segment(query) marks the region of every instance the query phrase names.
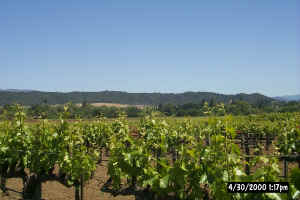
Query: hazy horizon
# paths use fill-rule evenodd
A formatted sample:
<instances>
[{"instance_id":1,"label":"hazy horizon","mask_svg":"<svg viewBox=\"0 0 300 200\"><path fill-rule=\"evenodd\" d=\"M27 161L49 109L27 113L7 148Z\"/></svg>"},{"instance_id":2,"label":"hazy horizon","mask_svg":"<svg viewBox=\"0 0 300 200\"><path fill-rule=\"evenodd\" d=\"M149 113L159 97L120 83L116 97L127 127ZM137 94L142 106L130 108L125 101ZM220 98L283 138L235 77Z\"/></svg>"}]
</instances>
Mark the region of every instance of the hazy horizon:
<instances>
[{"instance_id":1,"label":"hazy horizon","mask_svg":"<svg viewBox=\"0 0 300 200\"><path fill-rule=\"evenodd\" d=\"M126 91L108 90L80 90L64 91L60 90L56 91L36 90L25 88L15 89L17 88L0 88L0 92L1 90L4 91L14 90L21 91L27 91L32 92L30 91L45 92L54 92L63 93L82 92L105 92L107 91L112 92L116 92L135 93L153 93L172 94L179 94L192 92L193 93L201 92L202 93L213 93L227 95L247 94L249 95L252 94L259 94L264 95L270 97L284 97L295 96L299 96L300 94L289 94L278 96L269 96L262 93L255 92L251 93L244 92L238 93L220 93L212 91L192 91L174 92L148 92L138 91L130 92Z\"/></svg>"}]
</instances>

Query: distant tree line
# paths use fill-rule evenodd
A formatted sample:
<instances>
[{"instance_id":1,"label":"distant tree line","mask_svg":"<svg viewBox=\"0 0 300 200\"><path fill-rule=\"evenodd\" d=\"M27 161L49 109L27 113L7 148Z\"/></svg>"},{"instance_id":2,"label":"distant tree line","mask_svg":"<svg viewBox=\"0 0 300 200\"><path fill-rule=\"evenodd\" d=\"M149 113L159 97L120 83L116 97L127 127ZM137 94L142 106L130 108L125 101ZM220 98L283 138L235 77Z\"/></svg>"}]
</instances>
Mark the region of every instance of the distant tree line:
<instances>
[{"instance_id":1,"label":"distant tree line","mask_svg":"<svg viewBox=\"0 0 300 200\"><path fill-rule=\"evenodd\" d=\"M300 112L300 102L293 101L289 102L281 102L277 101L269 102L259 101L255 103L251 104L245 101L239 100L235 100L225 104L216 102L214 98L209 101L202 101L199 103L188 103L180 105L170 104L160 104L157 106L151 106L143 108L140 108L132 106L123 108L102 106L100 107L93 106L84 101L80 106L68 102L69 119L74 119L78 118L89 119L99 117L115 118L119 116L120 113L124 113L129 117L141 117L154 112L156 115L163 116L175 116L179 117L190 116L205 116L209 113L218 116L224 115L225 113L235 115L244 115L275 112ZM64 110L64 105L49 105L46 100L41 103L30 106L25 106L25 111L27 116L33 119L58 119L60 115ZM11 119L16 111L14 104L8 104L0 107L0 115Z\"/></svg>"},{"instance_id":2,"label":"distant tree line","mask_svg":"<svg viewBox=\"0 0 300 200\"><path fill-rule=\"evenodd\" d=\"M289 102L281 102L277 101L269 102L259 101L255 103L251 104L245 101L238 100L236 101L232 101L224 105L225 112L228 114L237 115L245 115L262 113L279 112L300 112L300 102L293 101ZM179 116L177 117L186 116L205 116L205 102L208 107L212 108L218 105L214 99L212 99L208 102L203 101L199 103L189 103L181 105L167 104L160 104L158 107L158 111L159 111L167 116Z\"/></svg>"},{"instance_id":3,"label":"distant tree line","mask_svg":"<svg viewBox=\"0 0 300 200\"><path fill-rule=\"evenodd\" d=\"M129 117L137 117L142 116L147 114L151 108L142 109L135 107L126 107L124 108L103 106L99 107L93 106L89 104L83 104L80 106L70 103L68 103L68 111L70 119L76 119L80 118L84 119L88 119L100 117L114 118L118 117L120 113L125 113ZM36 104L31 106L25 106L25 111L27 116L32 119L58 119L60 115L64 110L64 105L57 105L55 106L46 104L45 102L40 104ZM13 118L15 112L16 106L12 104L13 105L6 105L0 108L0 115L5 116L8 118Z\"/></svg>"}]
</instances>

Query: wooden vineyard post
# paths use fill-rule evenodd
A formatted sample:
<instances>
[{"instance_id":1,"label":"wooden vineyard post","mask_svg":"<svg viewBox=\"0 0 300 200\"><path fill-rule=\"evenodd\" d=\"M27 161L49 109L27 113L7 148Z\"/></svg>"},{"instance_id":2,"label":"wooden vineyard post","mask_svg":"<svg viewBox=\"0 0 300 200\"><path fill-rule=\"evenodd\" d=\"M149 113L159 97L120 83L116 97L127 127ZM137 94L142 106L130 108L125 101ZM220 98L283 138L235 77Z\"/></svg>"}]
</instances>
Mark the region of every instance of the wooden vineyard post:
<instances>
[{"instance_id":1,"label":"wooden vineyard post","mask_svg":"<svg viewBox=\"0 0 300 200\"><path fill-rule=\"evenodd\" d=\"M36 200L41 200L42 194L42 186L41 177L39 175L36 177L35 184L36 184L35 187L34 195L33 199Z\"/></svg>"},{"instance_id":2,"label":"wooden vineyard post","mask_svg":"<svg viewBox=\"0 0 300 200\"><path fill-rule=\"evenodd\" d=\"M83 175L81 175L81 179L80 192L80 200L84 200L84 182Z\"/></svg>"},{"instance_id":3,"label":"wooden vineyard post","mask_svg":"<svg viewBox=\"0 0 300 200\"><path fill-rule=\"evenodd\" d=\"M267 152L269 150L270 140L270 136L268 132L266 134L266 147L265 148Z\"/></svg>"},{"instance_id":4,"label":"wooden vineyard post","mask_svg":"<svg viewBox=\"0 0 300 200\"><path fill-rule=\"evenodd\" d=\"M172 157L173 165L176 161L177 157L176 153L177 154L175 147L172 147Z\"/></svg>"},{"instance_id":5,"label":"wooden vineyard post","mask_svg":"<svg viewBox=\"0 0 300 200\"><path fill-rule=\"evenodd\" d=\"M287 159L286 155L283 157L284 161L284 166L283 171L284 169L283 174L284 178L287 178L288 174L288 166ZM285 151L287 155L288 150L288 146L286 145L288 145L287 136L286 134L285 137Z\"/></svg>"},{"instance_id":6,"label":"wooden vineyard post","mask_svg":"<svg viewBox=\"0 0 300 200\"><path fill-rule=\"evenodd\" d=\"M75 200L80 200L80 186L77 180L75 183Z\"/></svg>"},{"instance_id":7,"label":"wooden vineyard post","mask_svg":"<svg viewBox=\"0 0 300 200\"><path fill-rule=\"evenodd\" d=\"M131 187L135 189L136 187L137 178L134 174L132 177L131 183ZM133 168L136 168L136 161L137 160L133 159Z\"/></svg>"},{"instance_id":8,"label":"wooden vineyard post","mask_svg":"<svg viewBox=\"0 0 300 200\"><path fill-rule=\"evenodd\" d=\"M250 168L249 163L250 159L249 155L250 155L249 145L248 141L249 143L248 138L249 140L248 133L245 133L244 136L245 137L244 142L246 157L245 161L246 159L245 171L247 175L250 175Z\"/></svg>"},{"instance_id":9,"label":"wooden vineyard post","mask_svg":"<svg viewBox=\"0 0 300 200\"><path fill-rule=\"evenodd\" d=\"M259 134L255 133L254 135L255 139L254 138L255 144L255 153L253 154L258 155L260 154L259 144L258 146L259 140Z\"/></svg>"},{"instance_id":10,"label":"wooden vineyard post","mask_svg":"<svg viewBox=\"0 0 300 200\"><path fill-rule=\"evenodd\" d=\"M102 153L103 155L102 150L102 148L100 148L100 152L99 157L100 157L98 163L99 165L102 161L103 157Z\"/></svg>"},{"instance_id":11,"label":"wooden vineyard post","mask_svg":"<svg viewBox=\"0 0 300 200\"><path fill-rule=\"evenodd\" d=\"M105 150L105 156L108 157L109 155L109 149L107 147Z\"/></svg>"},{"instance_id":12,"label":"wooden vineyard post","mask_svg":"<svg viewBox=\"0 0 300 200\"><path fill-rule=\"evenodd\" d=\"M225 132L225 154L228 155L227 148L227 132ZM229 171L228 160L228 156L225 157L226 161L226 166L228 173ZM226 122L226 126L227 128L227 124ZM230 175L229 178L230 180Z\"/></svg>"},{"instance_id":13,"label":"wooden vineyard post","mask_svg":"<svg viewBox=\"0 0 300 200\"><path fill-rule=\"evenodd\" d=\"M211 145L210 144L210 135L206 135L205 141L207 146Z\"/></svg>"},{"instance_id":14,"label":"wooden vineyard post","mask_svg":"<svg viewBox=\"0 0 300 200\"><path fill-rule=\"evenodd\" d=\"M5 171L6 167L2 166L0 173L0 189L4 192L2 193L6 193L7 192L6 185L6 169Z\"/></svg>"},{"instance_id":15,"label":"wooden vineyard post","mask_svg":"<svg viewBox=\"0 0 300 200\"><path fill-rule=\"evenodd\" d=\"M136 188L137 177L135 176L133 176L132 179L132 183L131 184L132 188Z\"/></svg>"},{"instance_id":16,"label":"wooden vineyard post","mask_svg":"<svg viewBox=\"0 0 300 200\"><path fill-rule=\"evenodd\" d=\"M156 167L158 172L160 172L161 168L161 166L158 162L160 161L161 153L161 148L159 148L156 153L157 159Z\"/></svg>"},{"instance_id":17,"label":"wooden vineyard post","mask_svg":"<svg viewBox=\"0 0 300 200\"><path fill-rule=\"evenodd\" d=\"M288 162L285 156L284 159L284 163L283 174L284 178L287 178L288 176Z\"/></svg>"},{"instance_id":18,"label":"wooden vineyard post","mask_svg":"<svg viewBox=\"0 0 300 200\"><path fill-rule=\"evenodd\" d=\"M3 174L2 176L1 174L0 179L0 188L3 192L4 193L8 192L6 190L6 179Z\"/></svg>"},{"instance_id":19,"label":"wooden vineyard post","mask_svg":"<svg viewBox=\"0 0 300 200\"><path fill-rule=\"evenodd\" d=\"M244 150L244 135L240 135L240 138L241 150Z\"/></svg>"}]
</instances>

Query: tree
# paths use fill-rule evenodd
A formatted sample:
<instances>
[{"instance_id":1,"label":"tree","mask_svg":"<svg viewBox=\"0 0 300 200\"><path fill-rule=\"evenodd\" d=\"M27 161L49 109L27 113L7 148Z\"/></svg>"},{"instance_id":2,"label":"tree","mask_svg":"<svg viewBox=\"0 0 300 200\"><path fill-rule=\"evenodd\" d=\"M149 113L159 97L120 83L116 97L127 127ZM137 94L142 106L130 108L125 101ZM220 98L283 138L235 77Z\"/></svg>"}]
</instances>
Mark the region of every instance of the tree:
<instances>
[{"instance_id":1,"label":"tree","mask_svg":"<svg viewBox=\"0 0 300 200\"><path fill-rule=\"evenodd\" d=\"M215 98L211 98L209 103L209 107L214 107L216 105L216 101Z\"/></svg>"},{"instance_id":2,"label":"tree","mask_svg":"<svg viewBox=\"0 0 300 200\"><path fill-rule=\"evenodd\" d=\"M81 105L82 108L84 108L88 106L88 102L85 100L84 100Z\"/></svg>"},{"instance_id":3,"label":"tree","mask_svg":"<svg viewBox=\"0 0 300 200\"><path fill-rule=\"evenodd\" d=\"M175 114L176 112L176 107L172 104L167 104L163 106L163 110L162 110L165 115L170 116Z\"/></svg>"},{"instance_id":4,"label":"tree","mask_svg":"<svg viewBox=\"0 0 300 200\"><path fill-rule=\"evenodd\" d=\"M48 104L48 101L45 97L42 101L42 104Z\"/></svg>"},{"instance_id":5,"label":"tree","mask_svg":"<svg viewBox=\"0 0 300 200\"><path fill-rule=\"evenodd\" d=\"M141 112L140 109L136 108L138 107L131 106L133 107L127 107L125 110L126 113L128 117L138 117L139 116Z\"/></svg>"}]
</instances>

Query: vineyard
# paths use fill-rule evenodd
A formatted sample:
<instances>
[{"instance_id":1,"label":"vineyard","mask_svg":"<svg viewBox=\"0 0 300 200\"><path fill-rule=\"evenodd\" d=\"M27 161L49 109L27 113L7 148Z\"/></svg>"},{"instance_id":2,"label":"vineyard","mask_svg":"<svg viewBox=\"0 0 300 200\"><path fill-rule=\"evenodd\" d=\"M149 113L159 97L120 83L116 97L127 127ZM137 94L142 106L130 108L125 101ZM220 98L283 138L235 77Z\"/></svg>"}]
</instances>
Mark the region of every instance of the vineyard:
<instances>
[{"instance_id":1,"label":"vineyard","mask_svg":"<svg viewBox=\"0 0 300 200\"><path fill-rule=\"evenodd\" d=\"M61 115L59 122L55 123L42 120L37 123L28 123L24 121L26 116L19 105L14 120L1 120L0 125L0 193L1 197L9 199L10 193L6 183L10 178L20 178L23 184L21 195L23 199L43 199L42 186L48 181L56 181L62 183L64 187L73 187L75 200L82 200L89 199L84 186L96 176L95 172L98 166L104 163L103 158L107 158L107 180L102 189L117 196L122 195L119 191L142 191L145 199L187 199L208 200L212 199L237 200L269 199L284 200L300 199L300 113L276 113L235 117L228 115L221 117L209 116L210 110L207 111L209 117L204 121L187 120L167 120L150 115L131 125L127 118L121 115L118 119L112 120L101 118L92 122L79 121L73 122L68 122L68 106ZM228 193L227 188L227 182L289 182L289 193ZM222 112L222 106L218 105L215 109Z\"/></svg>"}]
</instances>

